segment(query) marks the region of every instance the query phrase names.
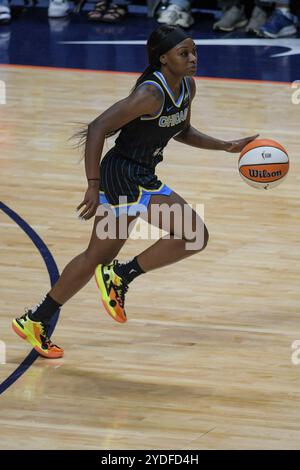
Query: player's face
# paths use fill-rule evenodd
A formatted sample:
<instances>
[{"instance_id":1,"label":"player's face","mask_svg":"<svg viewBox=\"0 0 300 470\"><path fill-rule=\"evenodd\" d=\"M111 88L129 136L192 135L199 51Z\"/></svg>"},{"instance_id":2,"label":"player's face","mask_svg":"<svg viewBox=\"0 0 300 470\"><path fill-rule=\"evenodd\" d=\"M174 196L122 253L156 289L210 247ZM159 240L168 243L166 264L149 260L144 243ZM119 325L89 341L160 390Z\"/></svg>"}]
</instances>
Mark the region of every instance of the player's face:
<instances>
[{"instance_id":1,"label":"player's face","mask_svg":"<svg viewBox=\"0 0 300 470\"><path fill-rule=\"evenodd\" d=\"M165 54L165 58L166 64L172 73L184 76L191 76L196 74L197 68L197 51L196 46L194 42L191 38L188 38L183 41L177 45Z\"/></svg>"}]
</instances>

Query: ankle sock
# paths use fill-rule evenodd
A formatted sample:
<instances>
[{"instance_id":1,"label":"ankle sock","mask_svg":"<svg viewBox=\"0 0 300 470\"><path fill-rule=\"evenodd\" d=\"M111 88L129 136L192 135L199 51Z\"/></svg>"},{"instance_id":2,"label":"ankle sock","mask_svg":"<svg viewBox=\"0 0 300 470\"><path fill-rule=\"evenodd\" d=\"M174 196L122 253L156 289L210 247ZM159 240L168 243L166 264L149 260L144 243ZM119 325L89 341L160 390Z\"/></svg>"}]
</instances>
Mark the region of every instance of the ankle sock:
<instances>
[{"instance_id":1,"label":"ankle sock","mask_svg":"<svg viewBox=\"0 0 300 470\"><path fill-rule=\"evenodd\" d=\"M46 294L39 304L32 308L31 311L28 316L32 321L48 323L57 310L61 307L61 304L60 304L53 299L52 298L49 294Z\"/></svg>"},{"instance_id":2,"label":"ankle sock","mask_svg":"<svg viewBox=\"0 0 300 470\"><path fill-rule=\"evenodd\" d=\"M137 257L132 258L134 259L128 261L124 263L119 263L119 262L115 265L114 270L118 276L122 277L125 281L128 284L134 280L135 278L144 273L137 260Z\"/></svg>"}]
</instances>

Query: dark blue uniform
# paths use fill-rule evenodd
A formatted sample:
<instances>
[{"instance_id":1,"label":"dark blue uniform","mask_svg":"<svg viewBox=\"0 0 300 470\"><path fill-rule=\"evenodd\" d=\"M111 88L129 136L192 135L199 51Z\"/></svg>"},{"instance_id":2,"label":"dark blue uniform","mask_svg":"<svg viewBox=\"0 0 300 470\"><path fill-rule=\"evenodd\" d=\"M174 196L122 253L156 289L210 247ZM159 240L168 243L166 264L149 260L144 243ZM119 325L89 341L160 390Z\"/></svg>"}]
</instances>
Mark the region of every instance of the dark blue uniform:
<instances>
[{"instance_id":1,"label":"dark blue uniform","mask_svg":"<svg viewBox=\"0 0 300 470\"><path fill-rule=\"evenodd\" d=\"M115 210L116 216L125 211L132 215L135 204L143 204L146 210L152 194L161 194L170 195L172 190L160 181L155 174L155 166L163 160L163 151L169 140L182 131L185 126L191 100L190 95L189 78L184 78L181 83L181 92L179 97L176 101L161 71L156 71L145 79L139 86L146 84L153 84L161 90L163 97L163 101L160 111L154 116L142 116L130 122L123 127L115 142L115 146L107 153L101 161L100 170L100 203L109 203ZM120 204L119 196L127 196L126 204Z\"/></svg>"}]
</instances>

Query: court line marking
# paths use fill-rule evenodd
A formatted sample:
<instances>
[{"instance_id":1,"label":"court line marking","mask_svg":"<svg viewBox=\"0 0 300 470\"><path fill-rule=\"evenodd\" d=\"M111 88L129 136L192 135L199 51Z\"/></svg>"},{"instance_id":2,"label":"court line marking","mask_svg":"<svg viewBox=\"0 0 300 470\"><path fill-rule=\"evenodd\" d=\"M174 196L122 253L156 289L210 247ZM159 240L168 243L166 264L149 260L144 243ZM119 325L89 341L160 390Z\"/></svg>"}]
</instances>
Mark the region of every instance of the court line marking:
<instances>
[{"instance_id":1,"label":"court line marking","mask_svg":"<svg viewBox=\"0 0 300 470\"><path fill-rule=\"evenodd\" d=\"M142 72L131 72L119 71L99 70L87 69L73 68L53 67L45 66L27 65L9 64L0 64L0 69L6 67L10 68L23 69L39 69L51 71L75 72L88 73L94 73L116 75L121 75L140 76ZM244 79L232 78L218 77L198 76L193 77L198 80L217 81L222 81L236 83L260 84L281 85L290 86L295 82L272 81L264 80Z\"/></svg>"},{"instance_id":2,"label":"court line marking","mask_svg":"<svg viewBox=\"0 0 300 470\"><path fill-rule=\"evenodd\" d=\"M223 325L215 325L201 322L196 326L202 331L207 330L226 331L234 333L235 332L243 333L264 334L284 336L295 336L295 332L286 330L274 330L270 328L258 328L245 326ZM176 328L190 328L195 329L195 323L181 322L176 320L176 323L171 321L166 321L146 319L131 319L131 323L140 324L147 324L171 327Z\"/></svg>"},{"instance_id":3,"label":"court line marking","mask_svg":"<svg viewBox=\"0 0 300 470\"><path fill-rule=\"evenodd\" d=\"M42 258L46 266L50 279L51 286L56 282L59 276L59 272L55 261L49 249L39 236L30 226L30 225L15 212L7 206L0 200L0 209L16 223L25 233L36 247ZM40 355L33 349L32 350L19 365L0 385L0 395L3 393L24 374ZM56 326L59 316L59 309L51 320L49 331L49 336L51 336Z\"/></svg>"}]
</instances>

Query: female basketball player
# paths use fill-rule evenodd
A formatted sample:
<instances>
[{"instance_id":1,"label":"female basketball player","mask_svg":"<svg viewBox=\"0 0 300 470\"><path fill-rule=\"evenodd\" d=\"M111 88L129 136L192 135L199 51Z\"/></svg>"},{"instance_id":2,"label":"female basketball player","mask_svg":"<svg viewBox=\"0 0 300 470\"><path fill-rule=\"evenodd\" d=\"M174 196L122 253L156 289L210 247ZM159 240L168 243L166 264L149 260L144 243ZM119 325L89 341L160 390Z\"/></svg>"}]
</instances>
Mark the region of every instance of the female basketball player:
<instances>
[{"instance_id":1,"label":"female basketball player","mask_svg":"<svg viewBox=\"0 0 300 470\"><path fill-rule=\"evenodd\" d=\"M66 266L57 282L40 303L20 317L13 320L13 328L17 334L31 343L38 353L45 357L54 358L63 356L63 350L51 342L47 335L47 326L54 313L73 296L95 275L103 303L109 314L118 322L126 322L124 303L129 283L139 275L170 264L202 251L208 243L208 231L202 220L184 199L159 180L155 173L155 167L163 158L163 149L172 137L178 141L198 148L240 152L245 145L258 136L253 136L229 142L210 137L194 129L190 123L191 103L195 95L195 82L192 76L196 73L197 57L195 42L179 28L168 26L161 26L150 35L147 45L149 65L139 78L129 96L119 101L90 123L86 132L85 153L85 168L88 185L84 199L76 210L81 210L80 217L85 220L94 216L97 210L110 205L117 227L117 236L102 238L97 231L107 214L96 215L89 246ZM128 237L129 227L141 211L141 203L147 219L151 223L152 207L161 208L163 204L180 207L182 215L167 222L160 217L158 224L164 230L168 224L169 235L162 238L127 263L119 263L115 258ZM113 148L102 159L99 172L99 165L105 138L121 130ZM193 236L186 236L184 212L188 207ZM193 241L202 237L198 249L188 249L186 244ZM120 236L121 219L127 225L126 236ZM120 204L119 196L127 196L126 204Z\"/></svg>"}]
</instances>

